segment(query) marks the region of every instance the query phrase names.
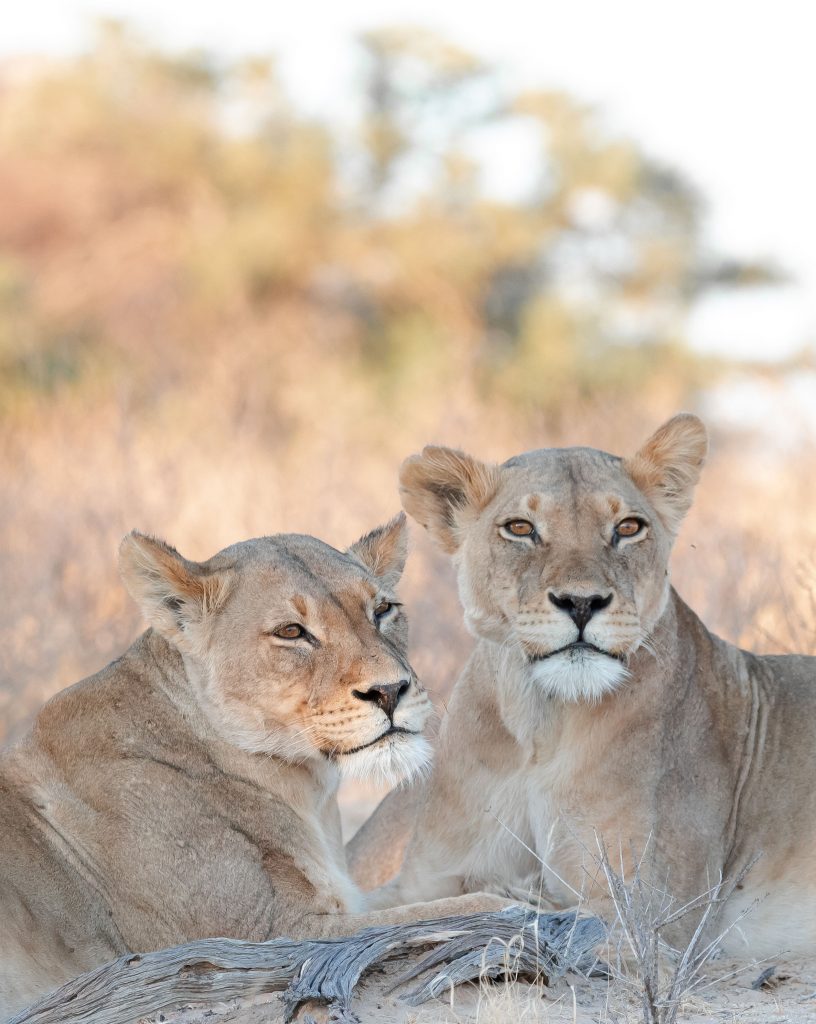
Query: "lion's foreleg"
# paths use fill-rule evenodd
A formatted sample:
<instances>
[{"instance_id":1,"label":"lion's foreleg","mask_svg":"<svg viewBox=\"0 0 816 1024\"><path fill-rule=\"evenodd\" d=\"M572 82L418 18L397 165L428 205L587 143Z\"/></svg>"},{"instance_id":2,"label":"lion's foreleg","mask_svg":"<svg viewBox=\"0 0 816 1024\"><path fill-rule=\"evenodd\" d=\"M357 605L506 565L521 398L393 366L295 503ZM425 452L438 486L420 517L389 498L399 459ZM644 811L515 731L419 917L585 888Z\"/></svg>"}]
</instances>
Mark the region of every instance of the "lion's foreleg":
<instances>
[{"instance_id":1,"label":"lion's foreleg","mask_svg":"<svg viewBox=\"0 0 816 1024\"><path fill-rule=\"evenodd\" d=\"M510 900L487 893L475 893L464 895L353 914L312 913L300 916L287 931L288 938L327 938L344 937L370 927L409 924L427 920L499 911L514 905Z\"/></svg>"}]
</instances>

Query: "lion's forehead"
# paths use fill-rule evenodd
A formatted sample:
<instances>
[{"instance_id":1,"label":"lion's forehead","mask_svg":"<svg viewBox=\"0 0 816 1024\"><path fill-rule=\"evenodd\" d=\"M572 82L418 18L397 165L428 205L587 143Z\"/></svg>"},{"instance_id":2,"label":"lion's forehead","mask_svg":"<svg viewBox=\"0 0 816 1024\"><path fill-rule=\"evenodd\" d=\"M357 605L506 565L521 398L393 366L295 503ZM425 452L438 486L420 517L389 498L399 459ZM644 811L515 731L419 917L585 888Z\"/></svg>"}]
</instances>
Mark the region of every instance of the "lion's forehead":
<instances>
[{"instance_id":1,"label":"lion's forehead","mask_svg":"<svg viewBox=\"0 0 816 1024\"><path fill-rule=\"evenodd\" d=\"M212 563L221 562L245 576L262 575L279 583L288 580L308 590L320 592L339 587L365 586L369 579L368 574L357 562L346 554L311 536L294 534L281 534L244 541L226 548L212 559Z\"/></svg>"},{"instance_id":2,"label":"lion's forehead","mask_svg":"<svg viewBox=\"0 0 816 1024\"><path fill-rule=\"evenodd\" d=\"M277 619L288 618L306 623L319 623L344 630L356 630L360 623L368 621L366 607L378 592L378 584L362 567L345 554L314 538L297 535L280 535L241 542L215 556L228 565L233 575L231 598L221 616L226 625L237 613L247 625L257 620L265 628L271 628Z\"/></svg>"},{"instance_id":3,"label":"lion's forehead","mask_svg":"<svg viewBox=\"0 0 816 1024\"><path fill-rule=\"evenodd\" d=\"M615 502L642 503L642 496L623 468L623 459L599 450L590 448L554 448L526 452L502 464L501 482L495 500L501 505L516 505L521 512L526 506L532 512L550 513L567 511L571 514L597 510L605 512L610 501L613 506L608 510L615 514Z\"/></svg>"},{"instance_id":4,"label":"lion's forehead","mask_svg":"<svg viewBox=\"0 0 816 1024\"><path fill-rule=\"evenodd\" d=\"M624 476L621 458L601 450L587 447L571 447L569 448L550 448L534 450L516 455L502 464L502 468L555 478L567 476L614 478Z\"/></svg>"}]
</instances>

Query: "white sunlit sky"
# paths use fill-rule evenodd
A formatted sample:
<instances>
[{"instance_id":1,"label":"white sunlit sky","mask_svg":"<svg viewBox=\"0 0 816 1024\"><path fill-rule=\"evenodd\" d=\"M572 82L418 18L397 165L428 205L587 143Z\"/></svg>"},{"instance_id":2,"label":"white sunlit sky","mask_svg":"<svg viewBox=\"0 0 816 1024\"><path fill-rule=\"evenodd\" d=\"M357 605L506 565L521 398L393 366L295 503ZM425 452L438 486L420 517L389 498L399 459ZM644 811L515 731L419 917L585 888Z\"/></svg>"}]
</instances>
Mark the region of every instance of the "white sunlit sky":
<instances>
[{"instance_id":1,"label":"white sunlit sky","mask_svg":"<svg viewBox=\"0 0 816 1024\"><path fill-rule=\"evenodd\" d=\"M272 52L289 93L302 106L324 117L343 116L344 98L350 96L356 72L354 38L361 31L384 25L417 25L429 28L499 65L508 87L558 87L599 108L611 130L633 138L657 159L677 166L695 183L707 201L706 240L713 251L742 259L768 259L791 275L791 284L702 299L692 316L688 335L697 348L771 361L816 344L816 145L814 130L816 9L801 0L673 0L559 0L506 0L491 4L460 0L228 0L31 0L5 5L0 24L0 60L21 55L66 55L86 46L93 20L100 16L126 18L158 45L176 49L205 48L224 58ZM497 149L488 176L510 188L515 179L514 152Z\"/></svg>"}]
</instances>

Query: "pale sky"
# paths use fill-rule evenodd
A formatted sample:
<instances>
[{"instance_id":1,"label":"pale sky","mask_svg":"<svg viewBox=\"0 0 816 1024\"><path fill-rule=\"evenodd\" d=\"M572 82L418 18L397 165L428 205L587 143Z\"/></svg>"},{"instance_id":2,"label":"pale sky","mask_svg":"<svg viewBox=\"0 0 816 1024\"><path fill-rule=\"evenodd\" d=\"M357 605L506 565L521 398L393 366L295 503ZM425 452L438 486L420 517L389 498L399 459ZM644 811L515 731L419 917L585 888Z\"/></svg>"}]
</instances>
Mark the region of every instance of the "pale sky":
<instances>
[{"instance_id":1,"label":"pale sky","mask_svg":"<svg viewBox=\"0 0 816 1024\"><path fill-rule=\"evenodd\" d=\"M708 201L707 238L716 250L739 257L769 257L793 273L796 285L737 299L711 298L700 305L689 325L693 344L768 358L816 340L816 148L813 105L816 100L816 8L800 0L674 0L537 0L506 0L491 4L453 0L296 0L286 4L273 0L35 0L11 5L7 0L0 28L0 55L73 52L83 46L91 18L101 15L127 18L159 44L175 48L203 47L224 56L272 52L293 98L321 116L342 115L343 98L352 92L355 33L380 25L411 24L431 28L503 67L507 85L560 87L601 108L610 127L635 139L655 157L678 166L696 183Z\"/></svg>"}]
</instances>

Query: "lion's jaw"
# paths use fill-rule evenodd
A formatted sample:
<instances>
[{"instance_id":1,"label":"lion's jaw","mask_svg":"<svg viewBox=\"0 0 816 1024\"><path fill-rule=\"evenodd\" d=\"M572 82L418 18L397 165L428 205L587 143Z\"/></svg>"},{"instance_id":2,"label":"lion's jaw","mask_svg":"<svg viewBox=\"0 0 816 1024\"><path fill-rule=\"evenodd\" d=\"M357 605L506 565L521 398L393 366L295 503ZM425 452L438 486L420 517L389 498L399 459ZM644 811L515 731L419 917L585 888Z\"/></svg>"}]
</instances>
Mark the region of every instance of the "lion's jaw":
<instances>
[{"instance_id":1,"label":"lion's jaw","mask_svg":"<svg viewBox=\"0 0 816 1024\"><path fill-rule=\"evenodd\" d=\"M576 646L535 661L530 666L529 670L534 680L547 695L571 702L580 701L595 702L619 687L627 677L628 673L624 664L619 660L593 649Z\"/></svg>"},{"instance_id":2,"label":"lion's jaw","mask_svg":"<svg viewBox=\"0 0 816 1024\"><path fill-rule=\"evenodd\" d=\"M388 785L393 785L398 782L427 776L431 770L432 748L427 739L417 730L390 732L374 744L337 758L336 763L342 778L369 780Z\"/></svg>"}]
</instances>

